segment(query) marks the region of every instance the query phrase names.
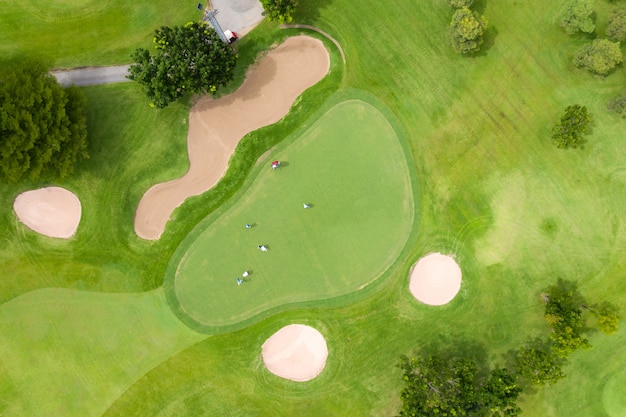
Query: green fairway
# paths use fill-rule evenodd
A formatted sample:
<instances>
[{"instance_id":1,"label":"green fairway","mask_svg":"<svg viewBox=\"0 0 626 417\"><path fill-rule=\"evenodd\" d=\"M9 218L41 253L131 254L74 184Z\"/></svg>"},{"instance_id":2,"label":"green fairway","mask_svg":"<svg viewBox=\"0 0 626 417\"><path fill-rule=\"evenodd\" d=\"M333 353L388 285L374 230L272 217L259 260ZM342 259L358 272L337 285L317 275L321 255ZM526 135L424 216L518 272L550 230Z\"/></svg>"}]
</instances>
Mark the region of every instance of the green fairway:
<instances>
[{"instance_id":1,"label":"green fairway","mask_svg":"<svg viewBox=\"0 0 626 417\"><path fill-rule=\"evenodd\" d=\"M16 416L98 416L140 376L173 354L201 340L204 336L190 330L180 323L166 308L163 292L159 290L138 294L102 294L60 289L45 289L31 292L2 305L0 309L0 355L3 365L0 369L0 414Z\"/></svg>"},{"instance_id":2,"label":"green fairway","mask_svg":"<svg viewBox=\"0 0 626 417\"><path fill-rule=\"evenodd\" d=\"M281 167L273 171L267 161L246 192L218 218L202 225L181 245L169 268L176 299L171 301L194 320L210 329L237 324L266 311L278 311L296 303L338 297L361 289L380 276L395 260L403 248L412 229L414 213L410 172L400 139L383 114L365 101L351 100L333 106L287 147L270 155L271 160L281 160ZM236 280L245 270L250 272L243 285L238 286ZM268 245L268 252L259 251L258 245ZM303 203L309 203L312 208L304 209ZM243 226L247 223L253 225L249 230Z\"/></svg>"},{"instance_id":3,"label":"green fairway","mask_svg":"<svg viewBox=\"0 0 626 417\"><path fill-rule=\"evenodd\" d=\"M130 53L137 47L148 47L155 29L162 25L183 24L189 21L199 19L201 14L196 8L197 2L188 0L174 3L166 0L139 0L130 2L123 0L61 0L45 1L16 0L1 2L0 19L0 62L35 56L39 56L49 60L54 67L64 67L94 65L107 65L130 62Z\"/></svg>"}]
</instances>

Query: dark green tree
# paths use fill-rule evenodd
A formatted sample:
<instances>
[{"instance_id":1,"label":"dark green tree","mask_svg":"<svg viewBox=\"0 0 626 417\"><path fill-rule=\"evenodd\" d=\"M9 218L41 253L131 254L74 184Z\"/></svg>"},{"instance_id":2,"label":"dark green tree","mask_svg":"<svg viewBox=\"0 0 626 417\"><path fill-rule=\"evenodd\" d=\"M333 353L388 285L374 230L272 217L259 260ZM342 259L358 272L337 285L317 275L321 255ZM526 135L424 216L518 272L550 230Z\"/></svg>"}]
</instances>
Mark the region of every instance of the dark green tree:
<instances>
[{"instance_id":1,"label":"dark green tree","mask_svg":"<svg viewBox=\"0 0 626 417\"><path fill-rule=\"evenodd\" d=\"M595 74L605 76L615 69L615 67L623 61L623 58L619 42L612 42L607 39L596 39L589 43L583 45L576 53L574 57L574 63L577 67L585 69Z\"/></svg>"},{"instance_id":2,"label":"dark green tree","mask_svg":"<svg viewBox=\"0 0 626 417\"><path fill-rule=\"evenodd\" d=\"M521 410L517 403L518 398L522 390L517 384L517 375L510 373L507 368L493 369L480 389L480 395L482 403L487 415L491 417L514 417L520 414Z\"/></svg>"},{"instance_id":3,"label":"dark green tree","mask_svg":"<svg viewBox=\"0 0 626 417\"><path fill-rule=\"evenodd\" d=\"M609 21L606 30L606 34L607 38L611 41L618 42L622 42L626 41L626 9L622 8L613 9L609 17Z\"/></svg>"},{"instance_id":4,"label":"dark green tree","mask_svg":"<svg viewBox=\"0 0 626 417\"><path fill-rule=\"evenodd\" d=\"M480 16L477 12L471 10L467 7L461 7L455 11L452 17L448 34L450 44L457 53L466 54L479 51L483 41L483 36L488 24L484 16Z\"/></svg>"},{"instance_id":5,"label":"dark green tree","mask_svg":"<svg viewBox=\"0 0 626 417\"><path fill-rule=\"evenodd\" d=\"M293 21L293 14L295 11L297 4L297 0L260 0L264 10L264 14L270 21L289 22Z\"/></svg>"},{"instance_id":6,"label":"dark green tree","mask_svg":"<svg viewBox=\"0 0 626 417\"><path fill-rule=\"evenodd\" d=\"M454 8L470 7L472 4L474 0L447 0L449 5Z\"/></svg>"},{"instance_id":7,"label":"dark green tree","mask_svg":"<svg viewBox=\"0 0 626 417\"><path fill-rule=\"evenodd\" d=\"M557 147L563 149L580 147L583 143L583 139L582 135L586 132L592 119L586 107L578 105L571 105L566 108L564 114L558 123L553 127L551 137Z\"/></svg>"},{"instance_id":8,"label":"dark green tree","mask_svg":"<svg viewBox=\"0 0 626 417\"><path fill-rule=\"evenodd\" d=\"M577 349L581 348L586 349L591 347L588 341L582 334L584 326L582 307L585 303L574 282L558 279L556 283L548 288L546 296L547 302L545 308L544 316L551 328L550 338L552 341L552 350L560 357L566 358Z\"/></svg>"},{"instance_id":9,"label":"dark green tree","mask_svg":"<svg viewBox=\"0 0 626 417\"><path fill-rule=\"evenodd\" d=\"M202 22L193 22L183 26L171 27L162 27L156 31L153 39L155 51L154 55L142 48L137 49L131 56L136 63L130 66L128 78L141 84L152 105L161 108L165 107L182 96L187 92L192 93L215 93L220 86L225 86L233 79L237 58L235 51L228 45L220 40L214 30Z\"/></svg>"},{"instance_id":10,"label":"dark green tree","mask_svg":"<svg viewBox=\"0 0 626 417\"><path fill-rule=\"evenodd\" d=\"M475 387L476 366L470 359L460 359L449 361L432 356L427 358L419 357L410 359L402 355L399 366L402 370L405 387L400 394L403 404L399 417L420 416L424 417L455 416L468 416L479 407L477 394Z\"/></svg>"},{"instance_id":11,"label":"dark green tree","mask_svg":"<svg viewBox=\"0 0 626 417\"><path fill-rule=\"evenodd\" d=\"M529 341L524 345L517 352L515 360L515 367L516 373L531 383L537 385L554 384L566 376L561 369L565 363L565 359L556 355L552 349L550 343L537 339Z\"/></svg>"},{"instance_id":12,"label":"dark green tree","mask_svg":"<svg viewBox=\"0 0 626 417\"><path fill-rule=\"evenodd\" d=\"M0 72L0 172L5 180L15 182L27 178L33 180L62 178L72 174L78 158L87 158L87 132L85 110L86 99L77 87L62 88L54 77L48 74L48 69L41 62L29 62L22 65L3 68Z\"/></svg>"},{"instance_id":13,"label":"dark green tree","mask_svg":"<svg viewBox=\"0 0 626 417\"><path fill-rule=\"evenodd\" d=\"M563 11L560 24L565 30L567 34L572 35L580 31L587 33L592 33L595 29L595 25L592 18L593 8L593 4L592 0L570 0L566 5Z\"/></svg>"}]
</instances>

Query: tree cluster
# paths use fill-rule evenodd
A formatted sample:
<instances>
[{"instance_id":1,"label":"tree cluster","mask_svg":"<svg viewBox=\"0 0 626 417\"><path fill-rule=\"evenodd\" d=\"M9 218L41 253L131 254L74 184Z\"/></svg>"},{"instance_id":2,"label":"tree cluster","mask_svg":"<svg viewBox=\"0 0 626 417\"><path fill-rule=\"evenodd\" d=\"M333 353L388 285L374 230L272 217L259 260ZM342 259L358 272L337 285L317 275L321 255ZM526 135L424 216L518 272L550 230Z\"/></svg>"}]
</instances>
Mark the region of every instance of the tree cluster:
<instances>
[{"instance_id":1,"label":"tree cluster","mask_svg":"<svg viewBox=\"0 0 626 417\"><path fill-rule=\"evenodd\" d=\"M149 51L142 48L137 49L132 55L135 64L130 66L128 78L141 84L152 105L162 109L187 93L215 93L220 86L225 86L233 79L237 58L235 51L228 45L220 40L215 31L203 22L193 22L183 26L171 27L162 27L156 31L153 40L155 52L152 56Z\"/></svg>"},{"instance_id":2,"label":"tree cluster","mask_svg":"<svg viewBox=\"0 0 626 417\"><path fill-rule=\"evenodd\" d=\"M455 10L450 25L448 33L449 43L456 52L462 54L467 54L479 51L484 40L483 35L489 23L485 17L480 15L465 5Z\"/></svg>"},{"instance_id":3,"label":"tree cluster","mask_svg":"<svg viewBox=\"0 0 626 417\"><path fill-rule=\"evenodd\" d=\"M619 42L613 42L607 39L595 39L590 43L583 45L576 53L574 57L574 63L577 67L585 69L595 74L605 76L615 69L615 67L623 61L623 58Z\"/></svg>"},{"instance_id":4,"label":"tree cluster","mask_svg":"<svg viewBox=\"0 0 626 417\"><path fill-rule=\"evenodd\" d=\"M425 417L456 416L517 416L521 411L517 404L517 399L522 389L516 384L516 376L508 372L507 368L497 368L490 371L487 376L481 376L474 361L468 358L461 358L450 360L434 356L410 358L402 356L399 365L403 372L403 378L406 384L401 393L403 406L399 413L400 417L420 416Z\"/></svg>"},{"instance_id":5,"label":"tree cluster","mask_svg":"<svg viewBox=\"0 0 626 417\"><path fill-rule=\"evenodd\" d=\"M260 0L264 10L264 14L270 21L289 22L293 21L293 14L295 11L297 4L297 0Z\"/></svg>"},{"instance_id":6,"label":"tree cluster","mask_svg":"<svg viewBox=\"0 0 626 417\"><path fill-rule=\"evenodd\" d=\"M569 355L579 348L587 349L591 346L582 333L586 330L583 310L589 310L597 319L597 328L608 334L617 331L619 319L617 308L609 303L588 307L574 283L559 279L555 284L549 287L544 295L545 305L544 316L550 328L550 337L530 339L515 352L513 369L497 367L490 369L484 364L478 363L467 357L446 357L441 354L419 356L412 358L401 356L398 366L403 372L404 387L400 394L402 406L398 417L440 417L445 416L468 417L513 417L520 414L521 410L517 403L523 384L539 385L554 384L566 376L563 370Z\"/></svg>"},{"instance_id":7,"label":"tree cluster","mask_svg":"<svg viewBox=\"0 0 626 417\"><path fill-rule=\"evenodd\" d=\"M53 76L49 75L46 66L38 62L29 62L22 65L4 68L0 72L0 172L6 181L15 182L27 178L34 180L63 178L73 173L77 161L81 158L87 158L87 131L85 110L86 98L77 87L62 88Z\"/></svg>"},{"instance_id":8,"label":"tree cluster","mask_svg":"<svg viewBox=\"0 0 626 417\"><path fill-rule=\"evenodd\" d=\"M571 105L566 108L564 114L559 121L552 129L551 137L556 146L563 149L580 147L583 143L583 135L587 130L592 119L585 106L575 105Z\"/></svg>"},{"instance_id":9,"label":"tree cluster","mask_svg":"<svg viewBox=\"0 0 626 417\"><path fill-rule=\"evenodd\" d=\"M565 6L560 23L565 30L567 34L572 35L578 32L592 33L595 29L595 24L592 18L593 8L593 4L592 0L570 0Z\"/></svg>"}]
</instances>

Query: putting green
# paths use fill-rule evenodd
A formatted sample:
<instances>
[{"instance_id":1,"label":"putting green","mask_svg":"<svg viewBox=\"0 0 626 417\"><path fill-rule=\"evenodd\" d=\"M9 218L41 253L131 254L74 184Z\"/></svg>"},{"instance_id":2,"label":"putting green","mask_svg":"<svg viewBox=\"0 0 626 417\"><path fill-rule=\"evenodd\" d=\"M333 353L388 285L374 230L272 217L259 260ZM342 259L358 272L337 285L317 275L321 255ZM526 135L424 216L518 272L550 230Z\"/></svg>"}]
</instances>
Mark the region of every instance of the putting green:
<instances>
[{"instance_id":1,"label":"putting green","mask_svg":"<svg viewBox=\"0 0 626 417\"><path fill-rule=\"evenodd\" d=\"M199 226L181 245L168 268L176 297L173 301L178 311L206 330L240 323L264 312L278 311L294 305L333 298L356 292L374 281L390 267L405 246L413 224L414 204L407 158L399 138L391 124L380 111L370 104L360 100L348 100L333 106L316 121L294 142L270 158L282 161L281 167L273 172L268 161L244 194L215 220ZM250 274L241 286L236 281L245 270ZM270 250L262 253L258 245L266 245ZM310 203L312 208L304 209L303 203ZM253 225L247 230L246 223Z\"/></svg>"}]
</instances>

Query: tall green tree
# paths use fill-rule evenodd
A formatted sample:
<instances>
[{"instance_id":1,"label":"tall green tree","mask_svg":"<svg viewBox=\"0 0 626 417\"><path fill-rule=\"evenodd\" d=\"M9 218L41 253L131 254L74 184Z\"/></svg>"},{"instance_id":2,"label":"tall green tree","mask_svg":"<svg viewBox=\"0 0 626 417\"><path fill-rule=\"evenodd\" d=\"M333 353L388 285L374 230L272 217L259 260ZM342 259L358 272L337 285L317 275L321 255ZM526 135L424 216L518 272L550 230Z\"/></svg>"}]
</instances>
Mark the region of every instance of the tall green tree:
<instances>
[{"instance_id":1,"label":"tall green tree","mask_svg":"<svg viewBox=\"0 0 626 417\"><path fill-rule=\"evenodd\" d=\"M596 39L591 42L584 45L575 53L574 59L574 63L578 68L583 68L595 74L604 76L609 74L619 64L623 61L623 57L619 42L613 42L607 39Z\"/></svg>"},{"instance_id":2,"label":"tall green tree","mask_svg":"<svg viewBox=\"0 0 626 417\"><path fill-rule=\"evenodd\" d=\"M565 6L560 23L565 30L567 34L572 35L578 32L592 33L595 29L595 24L592 18L593 8L593 4L592 0L570 0Z\"/></svg>"},{"instance_id":3,"label":"tall green tree","mask_svg":"<svg viewBox=\"0 0 626 417\"><path fill-rule=\"evenodd\" d=\"M521 408L517 405L518 398L522 391L517 382L517 376L505 368L501 368L492 370L480 389L481 402L488 417L513 417L518 416L521 412Z\"/></svg>"},{"instance_id":4,"label":"tall green tree","mask_svg":"<svg viewBox=\"0 0 626 417\"><path fill-rule=\"evenodd\" d=\"M592 119L585 106L575 105L571 105L566 108L564 114L558 123L553 127L551 137L556 146L563 149L580 147L583 143L583 135L587 130Z\"/></svg>"},{"instance_id":5,"label":"tall green tree","mask_svg":"<svg viewBox=\"0 0 626 417\"><path fill-rule=\"evenodd\" d=\"M483 36L488 24L486 18L471 10L467 7L461 7L454 12L449 28L448 35L450 44L457 53L466 54L479 51L484 40Z\"/></svg>"},{"instance_id":6,"label":"tall green tree","mask_svg":"<svg viewBox=\"0 0 626 417\"><path fill-rule=\"evenodd\" d=\"M426 417L453 416L467 416L478 407L478 400L475 385L476 366L470 359L458 359L449 362L443 359L432 356L426 358L419 356L411 359L402 355L399 365L403 372L403 378L405 382L405 387L400 394L403 404L399 416L403 417L418 416Z\"/></svg>"},{"instance_id":7,"label":"tall green tree","mask_svg":"<svg viewBox=\"0 0 626 417\"><path fill-rule=\"evenodd\" d=\"M557 356L551 348L550 343L539 339L533 339L524 344L517 352L515 360L515 369L517 373L529 382L536 385L554 384L566 376L561 368L567 362L564 358Z\"/></svg>"},{"instance_id":8,"label":"tall green tree","mask_svg":"<svg viewBox=\"0 0 626 417\"><path fill-rule=\"evenodd\" d=\"M609 17L609 21L606 30L606 35L609 40L616 42L622 42L626 41L626 9L622 8L613 9Z\"/></svg>"},{"instance_id":9,"label":"tall green tree","mask_svg":"<svg viewBox=\"0 0 626 417\"><path fill-rule=\"evenodd\" d=\"M270 21L289 22L293 21L293 15L295 11L297 4L297 0L260 0L264 10L264 14Z\"/></svg>"},{"instance_id":10,"label":"tall green tree","mask_svg":"<svg viewBox=\"0 0 626 417\"><path fill-rule=\"evenodd\" d=\"M130 66L128 78L141 84L152 105L162 108L181 97L186 93L215 93L220 86L225 86L233 79L237 58L235 51L220 39L213 29L203 22L193 22L183 26L169 27L162 27L156 31L153 40L155 51L153 55L147 50L139 48L131 55L136 64Z\"/></svg>"},{"instance_id":11,"label":"tall green tree","mask_svg":"<svg viewBox=\"0 0 626 417\"><path fill-rule=\"evenodd\" d=\"M86 102L85 97L77 87L62 88L54 77L48 74L48 70L45 65L39 62L29 62L24 64L0 69L0 172L6 181L15 182L27 178L34 180L63 178L73 173L77 161L81 158L88 158L86 117L84 109Z\"/></svg>"}]
</instances>

